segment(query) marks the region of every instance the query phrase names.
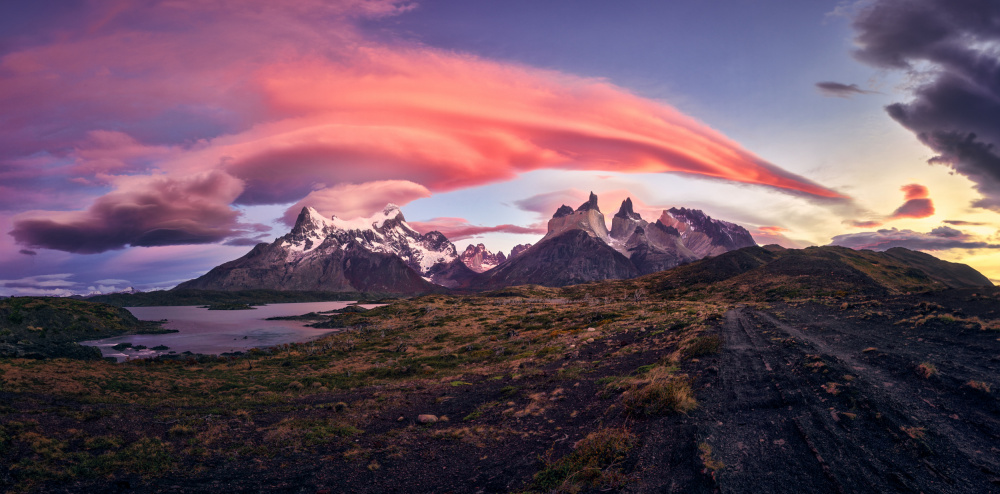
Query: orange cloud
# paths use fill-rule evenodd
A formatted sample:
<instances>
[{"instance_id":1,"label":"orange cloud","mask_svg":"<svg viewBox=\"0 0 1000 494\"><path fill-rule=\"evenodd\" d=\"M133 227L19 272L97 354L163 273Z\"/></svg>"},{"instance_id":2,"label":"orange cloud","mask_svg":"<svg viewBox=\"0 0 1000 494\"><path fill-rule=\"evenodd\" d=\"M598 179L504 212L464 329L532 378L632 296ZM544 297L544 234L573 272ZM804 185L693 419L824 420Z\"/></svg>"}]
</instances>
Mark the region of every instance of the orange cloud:
<instances>
[{"instance_id":1,"label":"orange cloud","mask_svg":"<svg viewBox=\"0 0 1000 494\"><path fill-rule=\"evenodd\" d=\"M929 197L929 191L925 186L917 184L909 184L901 187L906 201L903 205L898 208L891 216L892 219L907 218L915 218L913 219L925 218L933 215L935 211L932 200Z\"/></svg>"},{"instance_id":2,"label":"orange cloud","mask_svg":"<svg viewBox=\"0 0 1000 494\"><path fill-rule=\"evenodd\" d=\"M901 190L904 192L906 201L907 200L925 198L929 197L929 192L926 186L915 184L909 184L901 187L900 191Z\"/></svg>"},{"instance_id":3,"label":"orange cloud","mask_svg":"<svg viewBox=\"0 0 1000 494\"><path fill-rule=\"evenodd\" d=\"M759 226L752 234L755 241L760 245L776 244L788 248L802 248L808 246L809 243L789 238L784 234L790 231L785 228L777 226Z\"/></svg>"}]
</instances>

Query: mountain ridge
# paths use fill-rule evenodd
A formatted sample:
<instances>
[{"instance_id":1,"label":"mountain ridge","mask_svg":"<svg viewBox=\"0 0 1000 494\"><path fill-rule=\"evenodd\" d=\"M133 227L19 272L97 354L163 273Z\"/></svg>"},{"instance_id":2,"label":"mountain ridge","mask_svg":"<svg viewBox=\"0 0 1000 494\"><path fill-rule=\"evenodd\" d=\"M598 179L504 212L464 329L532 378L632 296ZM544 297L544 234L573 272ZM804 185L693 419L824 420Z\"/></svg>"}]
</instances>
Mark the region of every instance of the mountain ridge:
<instances>
[{"instance_id":1,"label":"mountain ridge","mask_svg":"<svg viewBox=\"0 0 1000 494\"><path fill-rule=\"evenodd\" d=\"M509 256L489 250L484 244L468 245L461 255L445 235L435 230L422 235L407 224L400 208L392 203L370 217L347 220L324 216L312 207L303 207L289 233L268 244L260 243L242 257L217 266L201 277L179 284L174 290L207 290L236 291L257 289L332 292L371 292L407 295L458 290L486 290L525 284L560 286L605 280L626 279L667 271L705 258L724 257L700 266L715 266L719 271L708 278L722 276L733 268L726 261L751 270L763 266L778 278L802 276L825 269L870 285L860 267L839 265L838 257L888 264L917 273L941 286L992 286L988 279L969 266L942 261L927 254L895 248L878 257L839 254L801 255L794 249L757 245L745 227L726 221L715 219L700 210L674 207L666 210L651 224L635 211L630 197L623 200L608 229L596 195L591 191L588 200L575 209L562 204L549 220L547 233L537 243L514 246Z\"/></svg>"}]
</instances>

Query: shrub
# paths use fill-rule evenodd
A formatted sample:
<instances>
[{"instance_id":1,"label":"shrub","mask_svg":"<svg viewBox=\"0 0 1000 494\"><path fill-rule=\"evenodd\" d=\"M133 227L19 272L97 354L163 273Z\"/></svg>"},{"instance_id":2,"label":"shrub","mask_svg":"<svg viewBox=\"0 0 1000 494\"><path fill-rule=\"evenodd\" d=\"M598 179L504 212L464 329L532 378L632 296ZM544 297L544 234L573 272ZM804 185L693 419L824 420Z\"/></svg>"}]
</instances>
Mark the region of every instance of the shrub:
<instances>
[{"instance_id":1,"label":"shrub","mask_svg":"<svg viewBox=\"0 0 1000 494\"><path fill-rule=\"evenodd\" d=\"M682 351L684 355L690 358L693 357L718 353L723 342L722 338L717 335L709 335L694 338L683 347Z\"/></svg>"},{"instance_id":2,"label":"shrub","mask_svg":"<svg viewBox=\"0 0 1000 494\"><path fill-rule=\"evenodd\" d=\"M916 367L916 373L925 379L928 379L938 374L938 370L935 365L929 362L923 362Z\"/></svg>"},{"instance_id":3,"label":"shrub","mask_svg":"<svg viewBox=\"0 0 1000 494\"><path fill-rule=\"evenodd\" d=\"M706 473L711 473L714 477L714 472L718 471L725 467L724 463L718 460L713 457L713 449L708 443L703 442L698 445L699 455Z\"/></svg>"},{"instance_id":4,"label":"shrub","mask_svg":"<svg viewBox=\"0 0 1000 494\"><path fill-rule=\"evenodd\" d=\"M87 439L84 444L85 448L90 449L116 449L121 447L122 443L120 438L113 436L109 436L99 436Z\"/></svg>"},{"instance_id":5,"label":"shrub","mask_svg":"<svg viewBox=\"0 0 1000 494\"><path fill-rule=\"evenodd\" d=\"M574 451L555 461L546 461L546 467L533 476L533 487L543 491L576 492L589 486L607 486L613 488L621 484L623 476L618 469L636 443L636 437L625 428L606 428L590 433L576 445Z\"/></svg>"},{"instance_id":6,"label":"shrub","mask_svg":"<svg viewBox=\"0 0 1000 494\"><path fill-rule=\"evenodd\" d=\"M686 377L673 375L667 367L657 367L646 372L643 379L635 379L629 388L622 396L622 402L628 412L643 415L659 415L673 412L686 413L696 408L697 403L690 385L689 381Z\"/></svg>"},{"instance_id":7,"label":"shrub","mask_svg":"<svg viewBox=\"0 0 1000 494\"><path fill-rule=\"evenodd\" d=\"M191 427L179 424L177 424L168 429L168 434L172 436L184 436L193 434L196 431Z\"/></svg>"},{"instance_id":8,"label":"shrub","mask_svg":"<svg viewBox=\"0 0 1000 494\"><path fill-rule=\"evenodd\" d=\"M136 473L146 476L153 476L161 474L173 467L174 463L173 457L168 449L169 443L165 443L157 438L142 438L115 455L118 463L124 472Z\"/></svg>"},{"instance_id":9,"label":"shrub","mask_svg":"<svg viewBox=\"0 0 1000 494\"><path fill-rule=\"evenodd\" d=\"M964 384L967 387L976 391L988 394L991 392L991 388L990 384L982 381L977 381L971 380Z\"/></svg>"}]
</instances>

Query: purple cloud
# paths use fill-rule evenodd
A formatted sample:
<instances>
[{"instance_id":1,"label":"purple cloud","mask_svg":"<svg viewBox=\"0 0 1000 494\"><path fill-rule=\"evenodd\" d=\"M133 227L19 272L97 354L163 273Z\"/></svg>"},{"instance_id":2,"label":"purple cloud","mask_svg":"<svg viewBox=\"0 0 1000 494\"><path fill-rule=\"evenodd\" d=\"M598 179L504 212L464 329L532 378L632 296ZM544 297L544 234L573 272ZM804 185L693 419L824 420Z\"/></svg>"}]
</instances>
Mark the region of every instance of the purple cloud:
<instances>
[{"instance_id":1,"label":"purple cloud","mask_svg":"<svg viewBox=\"0 0 1000 494\"><path fill-rule=\"evenodd\" d=\"M942 222L949 225L958 226L981 226L988 225L988 223L980 222L976 222L961 220L945 220Z\"/></svg>"},{"instance_id":2,"label":"purple cloud","mask_svg":"<svg viewBox=\"0 0 1000 494\"><path fill-rule=\"evenodd\" d=\"M976 206L1000 211L1000 156L994 147L1000 144L1000 64L1000 52L995 47L1000 38L1000 3L993 0L876 0L858 13L853 22L858 48L854 54L859 60L879 68L901 70L920 75L926 82L915 89L911 102L890 104L886 109L892 118L916 134L921 141L939 154L930 163L945 164L972 180L984 198L975 202Z\"/></svg>"},{"instance_id":3,"label":"purple cloud","mask_svg":"<svg viewBox=\"0 0 1000 494\"><path fill-rule=\"evenodd\" d=\"M878 93L875 91L865 90L860 88L855 84L846 84L835 82L819 82L815 84L819 91L825 96L847 98L857 94L869 94Z\"/></svg>"},{"instance_id":4,"label":"purple cloud","mask_svg":"<svg viewBox=\"0 0 1000 494\"><path fill-rule=\"evenodd\" d=\"M830 245L834 245L858 249L864 249L882 251L895 247L903 247L913 250L930 251L937 251L958 248L970 249L987 248L1000 248L1000 244L992 244L976 237L947 226L942 226L925 233L906 229L902 230L894 228L840 235L833 237Z\"/></svg>"},{"instance_id":5,"label":"purple cloud","mask_svg":"<svg viewBox=\"0 0 1000 494\"><path fill-rule=\"evenodd\" d=\"M242 225L238 223L239 212L228 206L243 189L240 181L221 172L215 171L182 178L159 177L121 180L119 189L96 200L89 209L77 212L28 212L14 218L14 229L9 232L18 243L31 247L39 247L75 253L90 254L131 246L154 246L210 243L243 233Z\"/></svg>"}]
</instances>

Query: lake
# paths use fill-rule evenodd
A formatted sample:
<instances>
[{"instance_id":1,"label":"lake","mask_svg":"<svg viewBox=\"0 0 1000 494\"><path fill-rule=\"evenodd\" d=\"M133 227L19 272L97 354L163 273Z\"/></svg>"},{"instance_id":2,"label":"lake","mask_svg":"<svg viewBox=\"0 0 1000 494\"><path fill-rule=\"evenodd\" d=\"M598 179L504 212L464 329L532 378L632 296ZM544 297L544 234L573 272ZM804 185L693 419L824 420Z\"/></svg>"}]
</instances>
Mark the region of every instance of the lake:
<instances>
[{"instance_id":1,"label":"lake","mask_svg":"<svg viewBox=\"0 0 1000 494\"><path fill-rule=\"evenodd\" d=\"M212 355L266 347L289 343L310 341L333 332L329 329L318 329L305 326L312 321L264 320L270 317L290 316L341 309L354 303L350 301L331 302L287 303L263 305L251 310L212 310L191 306L127 307L130 312L141 320L157 321L167 319L162 328L178 330L178 333L130 335L80 342L84 345L99 347L104 357L115 357L120 361L132 358L148 358L164 354L188 352ZM120 343L129 343L149 347L143 350L128 349L121 351L111 348ZM166 350L155 351L151 348L162 345L170 348ZM381 304L359 304L366 308L377 307Z\"/></svg>"}]
</instances>

